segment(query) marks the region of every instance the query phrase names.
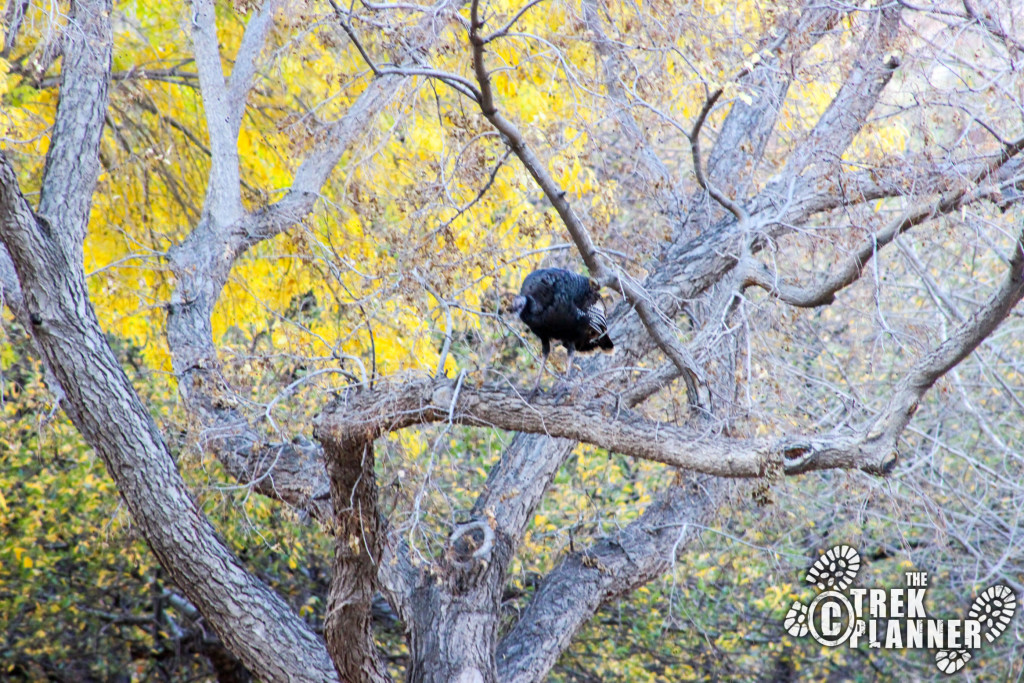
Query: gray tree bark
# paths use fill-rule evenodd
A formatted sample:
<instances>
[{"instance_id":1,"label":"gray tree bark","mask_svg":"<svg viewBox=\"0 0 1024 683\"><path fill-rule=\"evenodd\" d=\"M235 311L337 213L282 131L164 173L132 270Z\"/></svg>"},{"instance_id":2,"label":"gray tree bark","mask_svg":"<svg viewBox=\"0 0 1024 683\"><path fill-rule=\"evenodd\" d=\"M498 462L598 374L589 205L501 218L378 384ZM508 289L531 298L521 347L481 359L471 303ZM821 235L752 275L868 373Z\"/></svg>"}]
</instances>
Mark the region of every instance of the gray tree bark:
<instances>
[{"instance_id":1,"label":"gray tree bark","mask_svg":"<svg viewBox=\"0 0 1024 683\"><path fill-rule=\"evenodd\" d=\"M82 244L99 166L98 151L106 105L112 46L109 0L84 0L73 3L70 20L77 30L67 32L60 102L46 163L38 212L34 211L19 191L17 177L4 154L0 151L0 235L15 267L33 335L48 367L65 391L63 408L90 445L97 450L154 554L185 594L197 606L228 647L256 674L269 680L334 680L334 668L320 641L274 592L246 571L225 545L195 504L157 428L110 350L89 299L82 262Z\"/></svg>"}]
</instances>

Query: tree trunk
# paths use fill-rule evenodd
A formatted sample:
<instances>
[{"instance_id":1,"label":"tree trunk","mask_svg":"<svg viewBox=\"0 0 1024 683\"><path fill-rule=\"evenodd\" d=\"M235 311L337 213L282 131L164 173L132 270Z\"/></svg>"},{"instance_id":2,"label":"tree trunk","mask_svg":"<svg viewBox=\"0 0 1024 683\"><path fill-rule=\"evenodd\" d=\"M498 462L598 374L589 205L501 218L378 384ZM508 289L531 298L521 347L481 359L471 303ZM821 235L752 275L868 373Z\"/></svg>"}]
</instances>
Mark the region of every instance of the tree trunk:
<instances>
[{"instance_id":1,"label":"tree trunk","mask_svg":"<svg viewBox=\"0 0 1024 683\"><path fill-rule=\"evenodd\" d=\"M499 608L498 601L492 597L495 593L487 587L478 586L466 593L443 591L433 579L430 584L419 587L413 597L413 621L410 640L412 658L408 679L412 683L497 683L495 656Z\"/></svg>"},{"instance_id":2,"label":"tree trunk","mask_svg":"<svg viewBox=\"0 0 1024 683\"><path fill-rule=\"evenodd\" d=\"M334 511L335 555L332 580L328 597L325 636L328 651L342 680L352 683L391 681L390 676L379 654L373 636L371 608L381 554L380 545L382 526L377 506L377 490L374 471L373 440L347 435L338 441L324 440L324 446L328 456L331 491Z\"/></svg>"},{"instance_id":3,"label":"tree trunk","mask_svg":"<svg viewBox=\"0 0 1024 683\"><path fill-rule=\"evenodd\" d=\"M106 108L112 49L109 0L73 2L61 76L60 97L36 215L20 191L16 173L0 150L0 235L15 267L33 335L47 366L66 393L62 405L72 422L101 457L142 534L162 566L226 644L257 675L266 680L334 680L335 675L322 642L276 593L246 571L196 506L156 426L109 347L90 300L84 274L82 246L99 165L98 152Z\"/></svg>"}]
</instances>

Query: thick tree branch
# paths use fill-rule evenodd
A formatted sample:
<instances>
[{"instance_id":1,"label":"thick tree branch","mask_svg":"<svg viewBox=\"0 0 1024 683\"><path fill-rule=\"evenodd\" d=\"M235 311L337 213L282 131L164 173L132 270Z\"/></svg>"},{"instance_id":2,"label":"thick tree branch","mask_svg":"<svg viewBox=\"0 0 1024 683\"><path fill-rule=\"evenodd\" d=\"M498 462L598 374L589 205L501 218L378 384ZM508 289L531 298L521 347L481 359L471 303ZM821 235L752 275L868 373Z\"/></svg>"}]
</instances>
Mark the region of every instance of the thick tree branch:
<instances>
[{"instance_id":1,"label":"thick tree branch","mask_svg":"<svg viewBox=\"0 0 1024 683\"><path fill-rule=\"evenodd\" d=\"M273 26L275 13L281 4L280 0L263 0L262 5L253 13L248 22L232 68L232 72L226 86L227 91L228 125L234 133L236 142L240 129L243 115L256 71L257 62L265 44L267 35Z\"/></svg>"},{"instance_id":2,"label":"thick tree branch","mask_svg":"<svg viewBox=\"0 0 1024 683\"><path fill-rule=\"evenodd\" d=\"M824 174L839 161L842 154L864 126L866 120L900 63L899 58L893 51L901 19L901 7L894 3L881 7L872 14L877 25L870 28L860 46L859 57L834 98L808 135L802 140L788 157L777 186L787 187L793 178L811 169L816 177Z\"/></svg>"},{"instance_id":3,"label":"thick tree branch","mask_svg":"<svg viewBox=\"0 0 1024 683\"><path fill-rule=\"evenodd\" d=\"M74 424L101 457L153 552L178 586L201 611L218 634L253 672L267 679L332 680L335 673L322 643L275 593L249 574L219 539L217 533L195 505L158 430L111 352L89 301L81 263L73 253L70 236L60 231L60 224L37 222L17 189L15 173L0 152L0 236L11 250L31 313L33 335L47 363L68 396L62 405Z\"/></svg>"},{"instance_id":4,"label":"thick tree branch","mask_svg":"<svg viewBox=\"0 0 1024 683\"><path fill-rule=\"evenodd\" d=\"M680 199L670 170L655 150L650 140L630 111L630 104L622 83L628 63L620 47L607 36L602 19L595 0L586 0L582 6L583 16L586 27L593 36L594 48L603 61L602 68L604 85L613 108L613 114L621 127L636 148L636 153L652 184L669 207L669 215L678 219L682 211Z\"/></svg>"},{"instance_id":5,"label":"thick tree branch","mask_svg":"<svg viewBox=\"0 0 1024 683\"><path fill-rule=\"evenodd\" d=\"M416 681L478 680L490 683L494 682L493 644L497 638L498 610L471 609L466 606L495 603L501 591L502 568L512 556L510 547L495 548L497 533L487 512L454 530L441 557L429 566L413 567L404 553L392 556L390 548L401 547L395 538L382 545L385 524L378 507L373 461L373 431L362 429L343 431L325 429L326 422L320 421L315 435L323 443L329 466L335 507L339 510L335 526L336 552L325 629L328 644L343 680L385 681L388 676L377 655L370 623L370 610L374 585L388 590L411 633L409 679ZM389 583L397 577L401 584Z\"/></svg>"},{"instance_id":6,"label":"thick tree branch","mask_svg":"<svg viewBox=\"0 0 1024 683\"><path fill-rule=\"evenodd\" d=\"M527 403L517 389L494 385L473 387L462 384L457 392L451 379L411 381L396 386L349 394L325 410L320 419L321 430L336 436L354 432L377 435L417 424L446 421L574 439L621 453L707 474L729 477L758 477L772 471L796 474L818 469L859 468L872 473L884 473L891 467L896 441L912 415L918 401L937 379L962 360L1004 320L1024 293L1024 246L1017 240L1005 282L990 300L938 347L919 361L895 388L892 400L875 421L885 429L780 439L733 439L707 435L687 428L661 423L620 409L612 399L595 399L583 404L571 404L547 395Z\"/></svg>"},{"instance_id":7,"label":"thick tree branch","mask_svg":"<svg viewBox=\"0 0 1024 683\"><path fill-rule=\"evenodd\" d=\"M23 295L15 268L2 238L0 238L0 310L5 306L14 314L15 318L25 331L31 331L33 326L30 314ZM46 385L54 398L53 406L45 420L51 419L63 402L65 394L58 380L47 364L43 364Z\"/></svg>"},{"instance_id":8,"label":"thick tree branch","mask_svg":"<svg viewBox=\"0 0 1024 683\"><path fill-rule=\"evenodd\" d=\"M542 396L526 402L518 389L495 385L475 387L463 384L456 395L453 379L412 380L396 385L383 385L371 391L351 392L327 408L318 419L320 432L338 441L354 433L377 435L419 424L445 422L546 435L581 441L619 453L699 472L726 477L758 477L776 469L794 475L815 469L858 468L877 473L881 471L880 459L889 455L860 440L854 434L798 437L794 439L730 439L673 424L658 422L619 408L613 398L599 399L580 404L566 403L562 397Z\"/></svg>"},{"instance_id":9,"label":"thick tree branch","mask_svg":"<svg viewBox=\"0 0 1024 683\"><path fill-rule=\"evenodd\" d=\"M765 150L783 106L796 65L804 54L818 42L846 11L842 7L807 2L796 12L781 16L776 26L759 41L755 63L742 68L732 79L740 91L749 94L749 98L734 98L705 163L702 162L699 142L694 148L694 133L700 134L709 105L714 104L710 99L705 102L705 108L689 130L674 124L691 142L691 163L702 187L710 182L716 194L727 199L726 191L731 189L738 198L753 181L754 172L762 163ZM674 242L705 230L710 222L710 208L703 190L690 198L687 211L675 230ZM754 212L737 202L728 211L734 217Z\"/></svg>"},{"instance_id":10,"label":"thick tree branch","mask_svg":"<svg viewBox=\"0 0 1024 683\"><path fill-rule=\"evenodd\" d=\"M790 209L781 220L787 224L796 225L804 224L816 214L828 212L843 207L852 207L869 202L896 197L929 196L948 191L958 178L969 175L968 169L930 164L928 160L909 155L895 161L893 167L886 169L874 168L869 171L849 171L844 169L834 176L823 179L819 191L798 197L794 196ZM775 203L769 196L760 196L754 212L763 215L775 211Z\"/></svg>"},{"instance_id":11,"label":"thick tree branch","mask_svg":"<svg viewBox=\"0 0 1024 683\"><path fill-rule=\"evenodd\" d=\"M107 103L107 91L110 68L109 24L111 8L106 2L73 3L68 29L62 39L65 46L61 80L60 98L45 163L38 212L43 222L58 223L69 230L77 257L81 259L81 243L84 238L99 166L98 153Z\"/></svg>"},{"instance_id":12,"label":"thick tree branch","mask_svg":"<svg viewBox=\"0 0 1024 683\"><path fill-rule=\"evenodd\" d=\"M822 39L847 10L841 6L804 2L799 11L781 15L776 26L760 40L756 53L756 62L740 71L733 79L738 89L749 94L749 102L743 97L734 97L724 122L716 135L706 163L708 177L721 183L737 186L736 176L750 178L762 161L765 149L783 106L796 65L807 52Z\"/></svg>"},{"instance_id":13,"label":"thick tree branch","mask_svg":"<svg viewBox=\"0 0 1024 683\"><path fill-rule=\"evenodd\" d=\"M218 226L229 226L237 222L244 216L244 209L242 204L237 140L239 131L232 125L235 108L230 99L222 68L213 0L192 0L192 33L195 61L199 79L212 154L209 179L204 211Z\"/></svg>"},{"instance_id":14,"label":"thick tree branch","mask_svg":"<svg viewBox=\"0 0 1024 683\"><path fill-rule=\"evenodd\" d=\"M522 539L537 506L542 500L556 474L576 446L576 442L567 438L551 438L545 435L519 432L503 453L500 461L489 471L485 489L474 505L473 512L476 518L486 517L489 511L494 517L500 551L495 555L510 560Z\"/></svg>"},{"instance_id":15,"label":"thick tree branch","mask_svg":"<svg viewBox=\"0 0 1024 683\"><path fill-rule=\"evenodd\" d=\"M893 5L874 11L877 25L869 29L860 47L860 56L835 97L806 138L800 142L788 158L786 167L770 181L753 204L764 203L763 215L753 215L750 224L763 228L782 219L776 206L781 202L788 203L787 197L803 197L838 160L860 130L900 62L891 52L900 24L900 7ZM717 283L738 263L740 255L750 247L750 240L744 237L743 224L731 216L690 239L687 232L678 233L676 242L668 248L662 262L666 266L653 275L648 287L674 296L661 307L670 315L674 315L678 307L673 301L690 299L699 295ZM826 23L832 19L822 17ZM827 165L819 167L819 161Z\"/></svg>"},{"instance_id":16,"label":"thick tree branch","mask_svg":"<svg viewBox=\"0 0 1024 683\"><path fill-rule=\"evenodd\" d=\"M986 181L999 174L1000 169L1024 149L1024 137L1004 147L998 157L965 181L960 189L949 191L931 203L908 211L865 241L843 261L829 269L827 274L817 285L802 287L784 283L764 265L747 256L739 265L743 286L758 286L788 304L799 307L815 307L831 304L837 292L860 279L866 264L882 249L907 230L939 216L946 215L980 199L993 197L999 191L997 186L985 187Z\"/></svg>"},{"instance_id":17,"label":"thick tree branch","mask_svg":"<svg viewBox=\"0 0 1024 683\"><path fill-rule=\"evenodd\" d=\"M31 323L14 266L5 247L0 243L0 307L8 307L22 326L27 330L31 330Z\"/></svg>"},{"instance_id":18,"label":"thick tree branch","mask_svg":"<svg viewBox=\"0 0 1024 683\"><path fill-rule=\"evenodd\" d=\"M550 572L518 622L499 644L497 658L499 675L503 683L530 683L544 679L575 634L601 607L614 601L672 569L677 557L709 522L725 497L728 485L725 481L690 476L687 481L674 484L646 509L642 516L612 536L599 541L585 551L572 553Z\"/></svg>"},{"instance_id":19,"label":"thick tree branch","mask_svg":"<svg viewBox=\"0 0 1024 683\"><path fill-rule=\"evenodd\" d=\"M220 224L206 215L186 239L171 250L169 255L177 286L168 309L168 340L180 392L190 413L199 418L201 447L209 448L226 467L230 475L259 492L310 512L315 518L334 528L353 513L337 485L331 489L320 445L301 439L266 445L264 435L244 415L222 373L212 335L211 315L236 259L248 249L299 224L314 208L321 187L346 151L394 97L401 77L388 76L372 81L340 120L331 125L324 140L302 161L289 190L281 200L252 214L244 214L234 223ZM347 558L339 547L335 567L360 585L332 587L332 633L362 633L361 610L368 607L363 595L374 587L357 559ZM400 613L407 617L411 588L405 578L411 573L401 540L386 533L377 533L378 585ZM459 4L443 0L409 33L406 58L413 61L418 51L435 40L448 10L454 11ZM382 672L371 640L356 641L369 649L344 655L345 669L365 664L374 676ZM333 641L332 653L340 652L340 641ZM200 42L210 37L200 30Z\"/></svg>"}]
</instances>

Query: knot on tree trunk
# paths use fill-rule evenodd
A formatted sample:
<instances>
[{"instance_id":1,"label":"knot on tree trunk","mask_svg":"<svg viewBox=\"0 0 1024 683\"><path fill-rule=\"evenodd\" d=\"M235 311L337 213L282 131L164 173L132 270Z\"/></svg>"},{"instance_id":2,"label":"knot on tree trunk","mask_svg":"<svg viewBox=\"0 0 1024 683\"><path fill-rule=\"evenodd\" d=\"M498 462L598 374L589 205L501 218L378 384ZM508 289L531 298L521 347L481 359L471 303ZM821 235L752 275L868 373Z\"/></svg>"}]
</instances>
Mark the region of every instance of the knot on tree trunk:
<instances>
[{"instance_id":1,"label":"knot on tree trunk","mask_svg":"<svg viewBox=\"0 0 1024 683\"><path fill-rule=\"evenodd\" d=\"M899 458L900 454L896 443L892 443L890 446L877 449L875 453L868 457L865 462L859 469L870 474L885 476L889 474L894 470Z\"/></svg>"},{"instance_id":2,"label":"knot on tree trunk","mask_svg":"<svg viewBox=\"0 0 1024 683\"><path fill-rule=\"evenodd\" d=\"M444 560L451 585L466 591L474 578L486 570L490 562L495 539L495 533L488 520L475 520L457 527L449 538L445 549Z\"/></svg>"},{"instance_id":3,"label":"knot on tree trunk","mask_svg":"<svg viewBox=\"0 0 1024 683\"><path fill-rule=\"evenodd\" d=\"M810 443L794 441L786 444L780 449L783 460L783 467L788 470L800 468L807 465L810 460L814 457L816 452Z\"/></svg>"}]
</instances>

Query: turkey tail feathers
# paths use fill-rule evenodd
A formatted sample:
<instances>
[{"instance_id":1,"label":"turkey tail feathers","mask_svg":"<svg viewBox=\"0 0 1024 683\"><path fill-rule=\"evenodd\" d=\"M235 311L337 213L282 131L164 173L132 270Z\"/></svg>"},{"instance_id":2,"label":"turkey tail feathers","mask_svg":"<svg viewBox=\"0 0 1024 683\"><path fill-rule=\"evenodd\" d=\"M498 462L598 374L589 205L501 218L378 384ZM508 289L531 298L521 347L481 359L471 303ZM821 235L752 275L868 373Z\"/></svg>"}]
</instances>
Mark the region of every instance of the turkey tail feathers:
<instances>
[{"instance_id":1,"label":"turkey tail feathers","mask_svg":"<svg viewBox=\"0 0 1024 683\"><path fill-rule=\"evenodd\" d=\"M601 335L607 333L607 323L603 311L599 309L597 305L595 305L586 313L590 329L594 331L597 335Z\"/></svg>"}]
</instances>

